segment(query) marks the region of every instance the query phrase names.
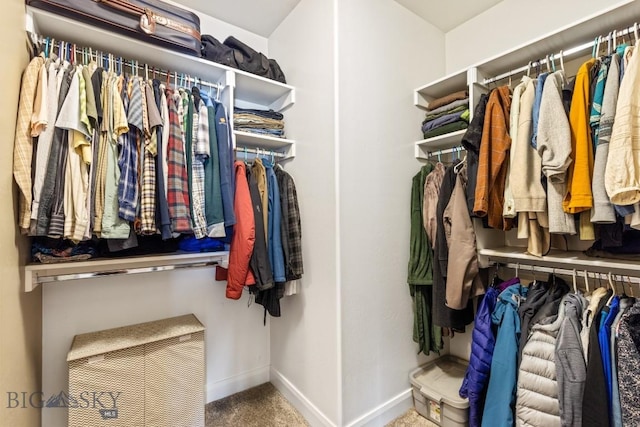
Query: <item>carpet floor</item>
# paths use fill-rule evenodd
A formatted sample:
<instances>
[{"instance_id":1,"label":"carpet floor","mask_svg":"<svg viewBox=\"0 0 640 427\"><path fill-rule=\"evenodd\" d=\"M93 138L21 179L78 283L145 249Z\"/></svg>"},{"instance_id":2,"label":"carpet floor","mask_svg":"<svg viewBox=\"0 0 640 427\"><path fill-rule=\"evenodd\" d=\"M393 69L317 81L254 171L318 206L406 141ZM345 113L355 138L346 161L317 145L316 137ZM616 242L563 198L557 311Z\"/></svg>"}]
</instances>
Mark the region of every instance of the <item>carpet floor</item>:
<instances>
[{"instance_id":1,"label":"carpet floor","mask_svg":"<svg viewBox=\"0 0 640 427\"><path fill-rule=\"evenodd\" d=\"M308 427L309 425L304 418L282 395L271 383L266 383L207 404L205 412L205 427ZM385 427L438 427L419 415L413 408L390 423Z\"/></svg>"}]
</instances>

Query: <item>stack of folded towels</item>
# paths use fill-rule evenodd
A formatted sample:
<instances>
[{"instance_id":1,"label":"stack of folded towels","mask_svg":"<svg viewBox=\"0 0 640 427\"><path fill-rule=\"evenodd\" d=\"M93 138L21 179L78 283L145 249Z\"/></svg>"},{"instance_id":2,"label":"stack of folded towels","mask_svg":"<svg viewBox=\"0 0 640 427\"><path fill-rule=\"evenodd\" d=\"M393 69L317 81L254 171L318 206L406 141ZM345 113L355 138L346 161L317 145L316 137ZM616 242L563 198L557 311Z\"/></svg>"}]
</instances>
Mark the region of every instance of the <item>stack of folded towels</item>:
<instances>
[{"instance_id":1,"label":"stack of folded towels","mask_svg":"<svg viewBox=\"0 0 640 427\"><path fill-rule=\"evenodd\" d=\"M467 90L453 93L429 102L425 119L422 124L422 131L425 139L468 128L469 116L469 98Z\"/></svg>"},{"instance_id":2,"label":"stack of folded towels","mask_svg":"<svg viewBox=\"0 0 640 427\"><path fill-rule=\"evenodd\" d=\"M250 109L234 108L234 129L236 130L281 138L285 138L283 115L272 110L264 110Z\"/></svg>"}]
</instances>

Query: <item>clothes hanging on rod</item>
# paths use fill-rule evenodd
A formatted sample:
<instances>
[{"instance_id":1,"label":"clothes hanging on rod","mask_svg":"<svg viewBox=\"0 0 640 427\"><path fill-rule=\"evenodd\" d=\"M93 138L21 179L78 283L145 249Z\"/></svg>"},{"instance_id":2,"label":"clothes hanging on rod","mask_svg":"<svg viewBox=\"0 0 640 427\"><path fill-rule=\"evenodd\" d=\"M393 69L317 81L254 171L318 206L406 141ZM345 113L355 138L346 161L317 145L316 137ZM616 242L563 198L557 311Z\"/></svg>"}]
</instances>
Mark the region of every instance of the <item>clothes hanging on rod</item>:
<instances>
[{"instance_id":1,"label":"clothes hanging on rod","mask_svg":"<svg viewBox=\"0 0 640 427\"><path fill-rule=\"evenodd\" d=\"M598 288L586 296L579 290L573 293L557 274L576 274L575 271L509 263L500 265L496 269L504 267L535 272L553 271L545 282L536 280L526 288L521 285L522 279L515 278L490 288L479 307L475 322L470 363L460 390L461 395L470 397L470 426L487 425L497 426L530 425L637 425L640 415L631 401L624 401L624 397L631 397L631 388L639 385L632 375L619 373L634 369L631 364L640 362L640 355L630 343L632 339L629 333L638 326L633 315L639 311L635 299L627 294L624 286L615 283L610 273L607 288ZM511 330L499 327L497 331L486 326L489 315L502 326L519 322L521 331L519 339L523 357L517 358L518 346L513 346ZM515 310L505 311L514 300L516 305ZM589 272L590 276L603 276L603 273ZM508 331L503 340L499 339L504 331ZM504 315L514 316L506 322ZM490 372L484 369L491 364ZM524 326L528 318L530 326Z\"/></svg>"},{"instance_id":2,"label":"clothes hanging on rod","mask_svg":"<svg viewBox=\"0 0 640 427\"><path fill-rule=\"evenodd\" d=\"M200 88L207 83L191 77L181 76L182 83L195 82L201 87L170 87L169 73L165 72L167 82L137 76L140 64L111 57L107 65L109 69L102 68L86 50L60 42L56 46L61 57L55 54L52 42L48 41L42 53L33 58L26 70L20 100L26 106L20 110L14 153L16 160L14 172L21 194L19 224L22 232L35 237L34 259L42 259L47 245L62 257L78 242L85 241L91 246L92 236L102 237L98 247L100 253L131 252L134 247L144 251L142 242L154 236L161 237L163 242L155 250L177 249L177 236L194 234L196 238L225 238L225 225L236 223L233 215L225 215L224 204L232 204L233 193L223 191L222 184L234 181L224 173L232 169L226 163L232 161L231 138L228 126L220 127L215 123L229 123L223 104ZM206 244L208 248L225 249L221 239L216 245ZM62 246L49 238L69 240ZM153 69L152 77L161 72Z\"/></svg>"}]
</instances>

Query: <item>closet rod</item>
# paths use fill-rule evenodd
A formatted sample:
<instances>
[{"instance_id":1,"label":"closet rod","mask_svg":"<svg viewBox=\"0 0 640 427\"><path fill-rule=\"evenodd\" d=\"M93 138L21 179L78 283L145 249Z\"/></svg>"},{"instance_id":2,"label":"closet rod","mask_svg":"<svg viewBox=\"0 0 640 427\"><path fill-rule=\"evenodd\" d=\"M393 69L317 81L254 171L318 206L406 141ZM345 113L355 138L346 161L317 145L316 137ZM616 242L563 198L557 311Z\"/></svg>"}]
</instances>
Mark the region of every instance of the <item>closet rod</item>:
<instances>
[{"instance_id":1,"label":"closet rod","mask_svg":"<svg viewBox=\"0 0 640 427\"><path fill-rule=\"evenodd\" d=\"M46 276L39 276L37 279L37 283L45 283L84 279L117 275L127 275L144 273L170 271L188 268L194 268L214 266L220 263L217 261L208 261L210 262L205 262L181 264L161 266L111 270L95 272L69 274Z\"/></svg>"},{"instance_id":2,"label":"closet rod","mask_svg":"<svg viewBox=\"0 0 640 427\"><path fill-rule=\"evenodd\" d=\"M285 158L286 154L280 152L262 149L243 147L235 147L236 155L240 155L244 153L253 154L257 156L262 155L271 156L279 158Z\"/></svg>"},{"instance_id":3,"label":"closet rod","mask_svg":"<svg viewBox=\"0 0 640 427\"><path fill-rule=\"evenodd\" d=\"M507 263L500 263L494 263L494 267L501 267L516 270L526 270L534 272L548 273L569 276L573 276L574 272L575 271L564 268L558 268L542 266L539 266L531 264ZM608 273L588 271L590 270L581 268L575 270L578 279L584 278L584 273L586 270L588 278L599 280L608 280ZM628 275L614 274L612 271L612 278L621 278L625 279L624 281L636 284L640 284L640 277Z\"/></svg>"},{"instance_id":4,"label":"closet rod","mask_svg":"<svg viewBox=\"0 0 640 427\"><path fill-rule=\"evenodd\" d=\"M145 72L147 79L149 74L154 75L164 76L168 78L174 77L174 85L184 82L190 82L196 85L205 86L219 90L223 89L224 85L208 82L196 77L186 74L163 70L146 64L141 64L137 61L127 59L87 47L80 47L75 44L62 41L56 41L55 39L40 35L36 35L38 43L47 45L51 44L51 53L56 46L59 49L58 56L60 56L61 43L72 47L74 54L78 54L81 58L86 57L94 59L98 62L98 57L102 62L101 66L107 60L110 69L114 65L120 66L123 69L128 66L129 70L133 67ZM65 55L67 53L65 47Z\"/></svg>"},{"instance_id":5,"label":"closet rod","mask_svg":"<svg viewBox=\"0 0 640 427\"><path fill-rule=\"evenodd\" d=\"M561 59L592 48L598 43L602 41L606 41L609 36L606 38L597 38L592 41L574 47L567 50L561 50L560 52L552 54L552 58L557 59ZM487 85L504 79L517 74L523 73L532 68L532 63L523 66L484 80L482 85ZM621 36L621 37L638 31L637 23L632 26L615 32L616 37ZM546 57L533 62L538 66L547 65L548 60Z\"/></svg>"},{"instance_id":6,"label":"closet rod","mask_svg":"<svg viewBox=\"0 0 640 427\"><path fill-rule=\"evenodd\" d=\"M434 157L446 154L456 153L460 153L467 150L462 146L459 146L430 152L427 152L427 157Z\"/></svg>"}]
</instances>

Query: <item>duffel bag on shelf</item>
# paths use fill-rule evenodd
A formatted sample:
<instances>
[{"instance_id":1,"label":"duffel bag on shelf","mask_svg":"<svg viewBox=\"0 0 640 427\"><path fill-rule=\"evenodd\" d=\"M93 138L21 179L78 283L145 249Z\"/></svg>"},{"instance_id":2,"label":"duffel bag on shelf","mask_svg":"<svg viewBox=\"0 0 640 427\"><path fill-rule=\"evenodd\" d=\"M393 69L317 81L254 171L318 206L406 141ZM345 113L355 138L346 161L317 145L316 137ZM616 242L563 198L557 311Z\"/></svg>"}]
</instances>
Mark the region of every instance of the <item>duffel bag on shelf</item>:
<instances>
[{"instance_id":1,"label":"duffel bag on shelf","mask_svg":"<svg viewBox=\"0 0 640 427\"><path fill-rule=\"evenodd\" d=\"M210 35L202 35L202 55L205 59L257 75L281 82L286 84L286 78L277 61L268 58L263 54L259 52L232 36L228 37L223 43L219 42L216 38Z\"/></svg>"}]
</instances>

